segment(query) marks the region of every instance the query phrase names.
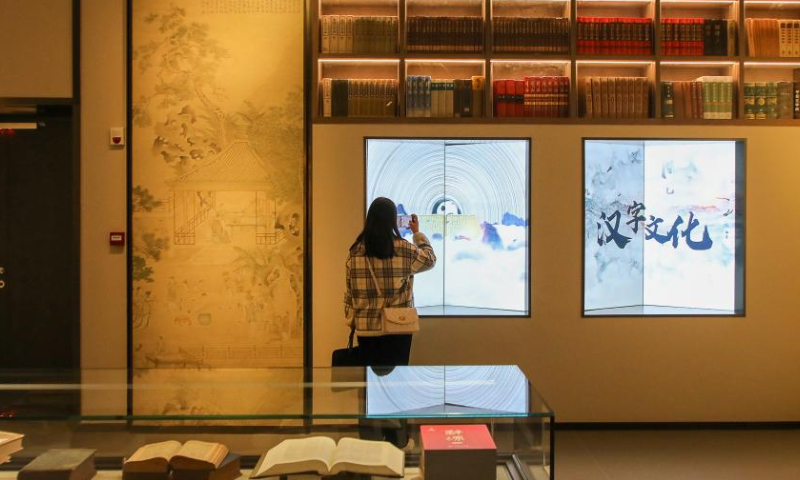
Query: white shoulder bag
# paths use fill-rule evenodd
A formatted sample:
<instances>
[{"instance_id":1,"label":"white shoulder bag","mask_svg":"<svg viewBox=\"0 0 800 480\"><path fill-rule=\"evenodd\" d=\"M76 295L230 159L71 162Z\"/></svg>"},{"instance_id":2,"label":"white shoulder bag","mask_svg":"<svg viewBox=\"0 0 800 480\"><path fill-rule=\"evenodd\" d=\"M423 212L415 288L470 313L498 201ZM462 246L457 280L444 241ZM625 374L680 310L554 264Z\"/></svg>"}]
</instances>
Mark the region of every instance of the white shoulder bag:
<instances>
[{"instance_id":1,"label":"white shoulder bag","mask_svg":"<svg viewBox=\"0 0 800 480\"><path fill-rule=\"evenodd\" d=\"M382 333L386 335L414 334L420 330L418 311L413 307L388 307L389 299L385 299L381 312ZM365 256L368 267L379 296L383 295L369 258ZM408 276L405 281L410 280Z\"/></svg>"}]
</instances>

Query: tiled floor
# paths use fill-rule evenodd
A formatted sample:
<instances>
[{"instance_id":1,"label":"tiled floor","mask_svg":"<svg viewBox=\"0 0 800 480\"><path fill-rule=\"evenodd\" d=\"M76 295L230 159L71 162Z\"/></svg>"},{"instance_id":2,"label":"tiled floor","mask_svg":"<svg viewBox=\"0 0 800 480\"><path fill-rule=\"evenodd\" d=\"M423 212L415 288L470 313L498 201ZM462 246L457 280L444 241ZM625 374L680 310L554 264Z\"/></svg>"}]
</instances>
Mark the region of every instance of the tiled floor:
<instances>
[{"instance_id":1,"label":"tiled floor","mask_svg":"<svg viewBox=\"0 0 800 480\"><path fill-rule=\"evenodd\" d=\"M678 430L628 431L559 431L556 435L556 480L800 480L800 430Z\"/></svg>"}]
</instances>

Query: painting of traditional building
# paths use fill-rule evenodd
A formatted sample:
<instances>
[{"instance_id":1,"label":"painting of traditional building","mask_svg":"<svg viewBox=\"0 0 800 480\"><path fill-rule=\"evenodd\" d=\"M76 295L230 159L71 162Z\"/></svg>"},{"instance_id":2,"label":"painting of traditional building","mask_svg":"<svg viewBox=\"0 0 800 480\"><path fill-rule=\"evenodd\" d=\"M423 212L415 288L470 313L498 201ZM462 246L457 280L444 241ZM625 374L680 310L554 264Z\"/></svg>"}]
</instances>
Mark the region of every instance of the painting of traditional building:
<instances>
[{"instance_id":1,"label":"painting of traditional building","mask_svg":"<svg viewBox=\"0 0 800 480\"><path fill-rule=\"evenodd\" d=\"M134 380L179 383L197 377L196 372L260 369L259 379L264 382L270 367L302 367L303 354L303 290L305 198L305 166L303 92L303 3L299 0L169 0L133 0L131 78L133 95L131 143L132 337ZM181 393L170 394L177 398L134 398L134 408L146 408L147 413L182 413ZM227 410L216 398L192 403L192 410L209 413ZM285 370L275 378L286 382ZM254 406L264 402L256 397Z\"/></svg>"}]
</instances>

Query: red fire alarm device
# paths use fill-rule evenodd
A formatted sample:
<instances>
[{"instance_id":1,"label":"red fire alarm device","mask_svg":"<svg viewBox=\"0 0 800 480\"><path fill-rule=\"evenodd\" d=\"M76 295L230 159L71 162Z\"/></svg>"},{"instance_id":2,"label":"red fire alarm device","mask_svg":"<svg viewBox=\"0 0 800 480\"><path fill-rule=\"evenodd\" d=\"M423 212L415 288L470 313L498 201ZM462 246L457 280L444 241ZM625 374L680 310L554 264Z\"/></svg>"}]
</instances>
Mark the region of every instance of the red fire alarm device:
<instances>
[{"instance_id":1,"label":"red fire alarm device","mask_svg":"<svg viewBox=\"0 0 800 480\"><path fill-rule=\"evenodd\" d=\"M110 246L125 246L125 232L111 232L109 235L109 242Z\"/></svg>"}]
</instances>

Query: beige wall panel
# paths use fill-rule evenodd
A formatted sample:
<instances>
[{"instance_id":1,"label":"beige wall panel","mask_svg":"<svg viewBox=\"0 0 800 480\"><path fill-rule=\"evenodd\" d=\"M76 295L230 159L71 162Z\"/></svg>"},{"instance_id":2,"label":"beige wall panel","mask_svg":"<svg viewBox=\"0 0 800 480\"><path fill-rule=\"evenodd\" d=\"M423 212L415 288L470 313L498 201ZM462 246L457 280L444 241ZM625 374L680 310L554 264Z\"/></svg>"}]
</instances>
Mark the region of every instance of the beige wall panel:
<instances>
[{"instance_id":1,"label":"beige wall panel","mask_svg":"<svg viewBox=\"0 0 800 480\"><path fill-rule=\"evenodd\" d=\"M313 277L314 359L317 366L329 364L331 350L345 346L347 331L343 321L342 305L346 251L361 227L364 196L364 136L491 136L532 137L532 319L424 319L412 351L412 364L519 364L555 410L561 421L761 421L800 420L800 349L796 348L800 325L797 321L800 256L796 249L800 228L795 212L800 205L795 186L800 170L796 152L800 149L796 128L726 127L405 125L316 125L313 137ZM747 138L746 267L746 318L581 318L582 182L581 138L588 137Z\"/></svg>"},{"instance_id":2,"label":"beige wall panel","mask_svg":"<svg viewBox=\"0 0 800 480\"><path fill-rule=\"evenodd\" d=\"M89 383L125 382L127 378L126 256L123 248L108 246L108 232L126 230L126 149L109 146L109 127L122 127L126 124L125 53L125 0L82 0L82 73L81 146L81 363L84 370L83 381ZM83 398L83 408L88 413L117 413L126 411L127 394L124 389L111 392L88 390Z\"/></svg>"},{"instance_id":3,"label":"beige wall panel","mask_svg":"<svg viewBox=\"0 0 800 480\"><path fill-rule=\"evenodd\" d=\"M0 97L53 98L72 98L72 88L72 0L0 0L0 73Z\"/></svg>"}]
</instances>

